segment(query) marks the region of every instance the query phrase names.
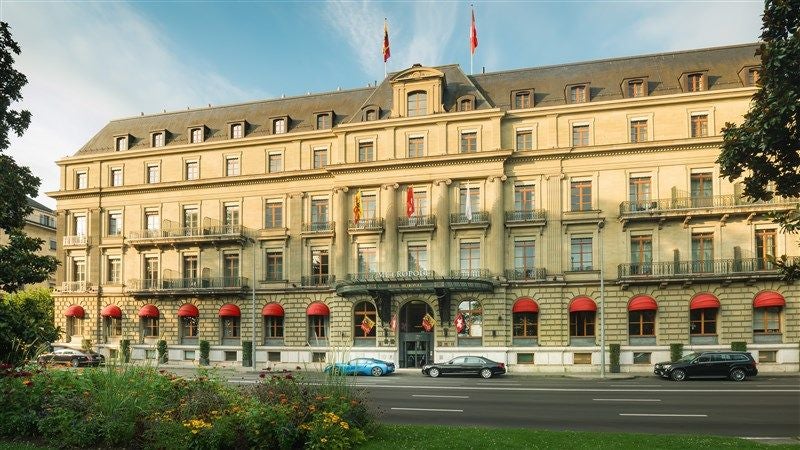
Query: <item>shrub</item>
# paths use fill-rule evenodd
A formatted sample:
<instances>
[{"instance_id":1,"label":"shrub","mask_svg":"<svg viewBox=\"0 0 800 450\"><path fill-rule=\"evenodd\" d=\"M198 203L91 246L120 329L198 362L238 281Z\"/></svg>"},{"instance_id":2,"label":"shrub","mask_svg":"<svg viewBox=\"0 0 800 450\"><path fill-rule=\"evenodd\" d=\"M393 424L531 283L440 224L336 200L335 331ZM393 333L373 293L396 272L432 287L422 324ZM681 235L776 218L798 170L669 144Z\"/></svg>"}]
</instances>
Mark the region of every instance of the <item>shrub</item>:
<instances>
[{"instance_id":1,"label":"shrub","mask_svg":"<svg viewBox=\"0 0 800 450\"><path fill-rule=\"evenodd\" d=\"M199 361L200 365L209 365L210 360L209 362L210 345L208 341L203 340L199 341L200 355Z\"/></svg>"},{"instance_id":2,"label":"shrub","mask_svg":"<svg viewBox=\"0 0 800 450\"><path fill-rule=\"evenodd\" d=\"M130 343L130 339L122 339L120 342L120 352L123 363L128 363L130 360L131 352Z\"/></svg>"},{"instance_id":3,"label":"shrub","mask_svg":"<svg viewBox=\"0 0 800 450\"><path fill-rule=\"evenodd\" d=\"M731 350L734 351L747 351L747 342L737 341L735 342L731 342Z\"/></svg>"},{"instance_id":4,"label":"shrub","mask_svg":"<svg viewBox=\"0 0 800 450\"><path fill-rule=\"evenodd\" d=\"M167 344L166 340L159 340L157 344L158 358L159 363L164 363L168 362Z\"/></svg>"},{"instance_id":5,"label":"shrub","mask_svg":"<svg viewBox=\"0 0 800 450\"><path fill-rule=\"evenodd\" d=\"M671 344L670 345L670 360L672 361L676 361L682 357L683 355L683 344L679 343L673 343Z\"/></svg>"},{"instance_id":6,"label":"shrub","mask_svg":"<svg viewBox=\"0 0 800 450\"><path fill-rule=\"evenodd\" d=\"M18 292L14 294L0 293L0 349L0 363L9 363L15 366L23 363L29 359L34 359L37 354L44 352L44 348L51 342L56 341L62 331L54 325L54 301L48 289L40 288Z\"/></svg>"},{"instance_id":7,"label":"shrub","mask_svg":"<svg viewBox=\"0 0 800 450\"><path fill-rule=\"evenodd\" d=\"M91 339L82 339L81 344L81 349L84 351L89 351L93 349L93 344Z\"/></svg>"},{"instance_id":8,"label":"shrub","mask_svg":"<svg viewBox=\"0 0 800 450\"><path fill-rule=\"evenodd\" d=\"M242 341L242 346L243 350L242 357L242 365L245 367L252 367L253 341Z\"/></svg>"},{"instance_id":9,"label":"shrub","mask_svg":"<svg viewBox=\"0 0 800 450\"><path fill-rule=\"evenodd\" d=\"M617 343L609 344L610 362L610 373L620 373L620 359L621 345Z\"/></svg>"}]
</instances>

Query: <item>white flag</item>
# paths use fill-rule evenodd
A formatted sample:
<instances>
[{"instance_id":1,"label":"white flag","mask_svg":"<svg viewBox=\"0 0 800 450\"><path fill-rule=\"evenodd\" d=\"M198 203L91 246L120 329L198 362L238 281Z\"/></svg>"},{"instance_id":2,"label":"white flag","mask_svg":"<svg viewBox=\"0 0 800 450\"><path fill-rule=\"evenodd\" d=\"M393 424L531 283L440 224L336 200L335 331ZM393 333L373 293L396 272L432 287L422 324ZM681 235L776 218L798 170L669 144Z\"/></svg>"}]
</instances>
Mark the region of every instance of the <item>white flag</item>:
<instances>
[{"instance_id":1,"label":"white flag","mask_svg":"<svg viewBox=\"0 0 800 450\"><path fill-rule=\"evenodd\" d=\"M465 201L466 202L465 207L465 214L467 221L471 221L472 217L472 207L471 203L470 186L471 185L467 184L466 196Z\"/></svg>"}]
</instances>

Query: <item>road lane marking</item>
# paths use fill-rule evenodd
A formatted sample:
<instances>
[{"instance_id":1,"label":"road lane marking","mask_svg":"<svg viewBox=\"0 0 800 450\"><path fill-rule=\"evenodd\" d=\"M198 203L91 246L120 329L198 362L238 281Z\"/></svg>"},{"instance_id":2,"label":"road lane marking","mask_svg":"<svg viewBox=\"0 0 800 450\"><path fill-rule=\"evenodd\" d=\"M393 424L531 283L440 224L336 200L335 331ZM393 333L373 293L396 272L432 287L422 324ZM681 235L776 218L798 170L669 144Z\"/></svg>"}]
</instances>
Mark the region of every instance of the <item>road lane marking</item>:
<instances>
[{"instance_id":1,"label":"road lane marking","mask_svg":"<svg viewBox=\"0 0 800 450\"><path fill-rule=\"evenodd\" d=\"M704 414L667 414L657 413L653 414L641 413L620 413L619 416L626 416L649 417L709 417Z\"/></svg>"},{"instance_id":2,"label":"road lane marking","mask_svg":"<svg viewBox=\"0 0 800 450\"><path fill-rule=\"evenodd\" d=\"M440 409L418 408L408 408L396 407L392 407L391 410L410 411L433 412L457 412L461 413L464 411L461 409Z\"/></svg>"},{"instance_id":3,"label":"road lane marking","mask_svg":"<svg viewBox=\"0 0 800 450\"><path fill-rule=\"evenodd\" d=\"M455 395L451 396L447 395L429 395L419 394L415 394L411 396L413 397L432 398L450 398L467 399L470 397L468 396L461 396Z\"/></svg>"},{"instance_id":4,"label":"road lane marking","mask_svg":"<svg viewBox=\"0 0 800 450\"><path fill-rule=\"evenodd\" d=\"M766 387L797 387L800 385L781 385L763 384L756 384L753 386Z\"/></svg>"},{"instance_id":5,"label":"road lane marking","mask_svg":"<svg viewBox=\"0 0 800 450\"><path fill-rule=\"evenodd\" d=\"M592 388L538 388L516 387L497 387L469 386L465 385L457 386L421 385L403 385L375 384L368 387L377 387L401 389L451 390L494 391L546 392L623 392L627 393L636 392L682 393L796 393L800 392L800 387L796 389L620 389ZM323 383L315 383L320 385Z\"/></svg>"},{"instance_id":6,"label":"road lane marking","mask_svg":"<svg viewBox=\"0 0 800 450\"><path fill-rule=\"evenodd\" d=\"M635 399L613 398L595 398L592 400L597 401L601 401L624 402L659 402L662 400L658 399Z\"/></svg>"},{"instance_id":7,"label":"road lane marking","mask_svg":"<svg viewBox=\"0 0 800 450\"><path fill-rule=\"evenodd\" d=\"M628 383L630 384L609 384L609 386L614 387L659 387L662 385L644 385L634 384Z\"/></svg>"}]
</instances>

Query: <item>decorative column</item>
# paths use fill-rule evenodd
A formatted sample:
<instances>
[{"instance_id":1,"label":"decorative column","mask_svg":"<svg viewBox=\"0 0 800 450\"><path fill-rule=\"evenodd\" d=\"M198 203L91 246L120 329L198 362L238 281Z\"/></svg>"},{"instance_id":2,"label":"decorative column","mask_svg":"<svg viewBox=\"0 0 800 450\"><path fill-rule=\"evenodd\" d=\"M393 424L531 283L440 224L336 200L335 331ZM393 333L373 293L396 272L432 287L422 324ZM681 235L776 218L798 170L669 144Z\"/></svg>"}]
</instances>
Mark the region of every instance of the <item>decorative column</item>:
<instances>
[{"instance_id":1,"label":"decorative column","mask_svg":"<svg viewBox=\"0 0 800 450\"><path fill-rule=\"evenodd\" d=\"M486 205L490 219L490 225L486 242L487 252L487 267L492 275L504 275L504 259L506 252L505 244L504 205L504 197L503 192L504 182L507 178L505 174L498 176L492 176L488 177L486 185Z\"/></svg>"},{"instance_id":2,"label":"decorative column","mask_svg":"<svg viewBox=\"0 0 800 450\"><path fill-rule=\"evenodd\" d=\"M61 262L56 269L56 286L60 289L62 283L66 281L67 267L66 252L64 249L63 241L68 229L67 223L68 219L68 212L65 210L58 210L56 213L56 241L57 243L56 258Z\"/></svg>"},{"instance_id":3,"label":"decorative column","mask_svg":"<svg viewBox=\"0 0 800 450\"><path fill-rule=\"evenodd\" d=\"M431 256L431 268L435 271L438 276L449 276L450 268L450 229L449 225L450 205L450 198L449 187L452 183L452 179L434 180L431 199L431 212L436 215L436 230L432 241Z\"/></svg>"},{"instance_id":4,"label":"decorative column","mask_svg":"<svg viewBox=\"0 0 800 450\"><path fill-rule=\"evenodd\" d=\"M288 194L288 202L286 214L289 236L287 252L287 263L284 267L287 269L286 278L291 281L299 282L303 274L303 268L307 266L302 250L302 239L301 234L303 217L303 199L305 196L305 192L295 192Z\"/></svg>"},{"instance_id":5,"label":"decorative column","mask_svg":"<svg viewBox=\"0 0 800 450\"><path fill-rule=\"evenodd\" d=\"M331 261L332 265L331 271L336 280L345 280L348 270L348 223L350 209L347 195L349 188L345 186L333 187L334 207L331 216L335 218L335 227L334 248Z\"/></svg>"},{"instance_id":6,"label":"decorative column","mask_svg":"<svg viewBox=\"0 0 800 450\"><path fill-rule=\"evenodd\" d=\"M385 224L384 234L380 248L380 261L383 272L394 272L398 270L398 239L397 222L398 218L397 203L397 190L400 184L395 183L382 185L381 194L381 204L383 208L384 226Z\"/></svg>"}]
</instances>

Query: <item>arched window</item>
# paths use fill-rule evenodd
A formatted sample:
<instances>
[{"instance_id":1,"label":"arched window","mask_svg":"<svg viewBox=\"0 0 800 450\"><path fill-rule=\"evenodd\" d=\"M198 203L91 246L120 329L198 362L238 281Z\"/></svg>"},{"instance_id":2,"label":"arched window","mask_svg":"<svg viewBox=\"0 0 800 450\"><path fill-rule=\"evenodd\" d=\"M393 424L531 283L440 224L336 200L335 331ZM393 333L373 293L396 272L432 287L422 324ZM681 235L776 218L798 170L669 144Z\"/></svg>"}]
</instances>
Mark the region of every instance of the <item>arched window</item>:
<instances>
[{"instance_id":1,"label":"arched window","mask_svg":"<svg viewBox=\"0 0 800 450\"><path fill-rule=\"evenodd\" d=\"M768 335L777 335L781 333L781 314L785 306L785 299L780 293L772 291L765 291L760 293L754 298L753 305L753 328L754 338L757 342L761 340L768 341L772 341L769 339L761 339Z\"/></svg>"},{"instance_id":2,"label":"arched window","mask_svg":"<svg viewBox=\"0 0 800 450\"><path fill-rule=\"evenodd\" d=\"M141 308L139 312L141 332L143 338L156 338L160 336L159 327L159 321L160 313L157 307L151 304L147 304Z\"/></svg>"},{"instance_id":3,"label":"arched window","mask_svg":"<svg viewBox=\"0 0 800 450\"><path fill-rule=\"evenodd\" d=\"M309 305L306 312L308 319L308 341L311 346L327 345L330 310L324 303L316 302Z\"/></svg>"},{"instance_id":4,"label":"arched window","mask_svg":"<svg viewBox=\"0 0 800 450\"><path fill-rule=\"evenodd\" d=\"M407 99L407 113L408 117L422 116L427 114L427 92L423 91L415 91L408 94Z\"/></svg>"},{"instance_id":5,"label":"arched window","mask_svg":"<svg viewBox=\"0 0 800 450\"><path fill-rule=\"evenodd\" d=\"M107 339L111 338L113 339L121 337L122 333L122 327L121 318L122 316L121 309L115 305L108 305L101 310L101 316L103 319L104 332Z\"/></svg>"},{"instance_id":6,"label":"arched window","mask_svg":"<svg viewBox=\"0 0 800 450\"><path fill-rule=\"evenodd\" d=\"M522 297L515 302L512 309L513 321L513 336L515 339L520 338L534 338L538 336L538 314L539 310L538 305L532 298Z\"/></svg>"},{"instance_id":7,"label":"arched window","mask_svg":"<svg viewBox=\"0 0 800 450\"><path fill-rule=\"evenodd\" d=\"M364 301L355 305L353 318L354 334L354 346L372 346L375 344L376 330L376 307L370 302Z\"/></svg>"},{"instance_id":8,"label":"arched window","mask_svg":"<svg viewBox=\"0 0 800 450\"><path fill-rule=\"evenodd\" d=\"M262 310L262 314L264 322L264 345L279 345L283 343L284 333L284 310L280 304L276 303L271 303L264 306Z\"/></svg>"},{"instance_id":9,"label":"arched window","mask_svg":"<svg viewBox=\"0 0 800 450\"><path fill-rule=\"evenodd\" d=\"M645 295L640 295L632 299L628 304L629 326L629 337L655 336L655 317L657 309L657 305L654 299Z\"/></svg>"},{"instance_id":10,"label":"arched window","mask_svg":"<svg viewBox=\"0 0 800 450\"><path fill-rule=\"evenodd\" d=\"M239 307L233 304L225 304L220 308L219 313L221 329L222 341L222 345L234 345L238 343L241 337L241 313Z\"/></svg>"},{"instance_id":11,"label":"arched window","mask_svg":"<svg viewBox=\"0 0 800 450\"><path fill-rule=\"evenodd\" d=\"M570 337L591 337L595 336L596 303L588 297L578 297L573 299L569 306L570 318Z\"/></svg>"},{"instance_id":12,"label":"arched window","mask_svg":"<svg viewBox=\"0 0 800 450\"><path fill-rule=\"evenodd\" d=\"M720 302L713 294L707 293L703 293L695 296L690 303L690 336L694 343L715 343L717 331L717 317L720 306ZM700 338L699 340L694 338Z\"/></svg>"},{"instance_id":13,"label":"arched window","mask_svg":"<svg viewBox=\"0 0 800 450\"><path fill-rule=\"evenodd\" d=\"M460 100L459 110L462 111L472 111L473 109L473 103L471 99L464 99Z\"/></svg>"},{"instance_id":14,"label":"arched window","mask_svg":"<svg viewBox=\"0 0 800 450\"><path fill-rule=\"evenodd\" d=\"M454 323L459 339L459 345L480 345L480 340L482 336L483 329L482 306L480 302L476 300L466 300L459 303L458 310Z\"/></svg>"},{"instance_id":15,"label":"arched window","mask_svg":"<svg viewBox=\"0 0 800 450\"><path fill-rule=\"evenodd\" d=\"M198 331L199 311L197 307L190 303L188 303L181 306L178 311L180 331L180 338L182 343L187 344L192 344L197 343L198 335Z\"/></svg>"}]
</instances>

